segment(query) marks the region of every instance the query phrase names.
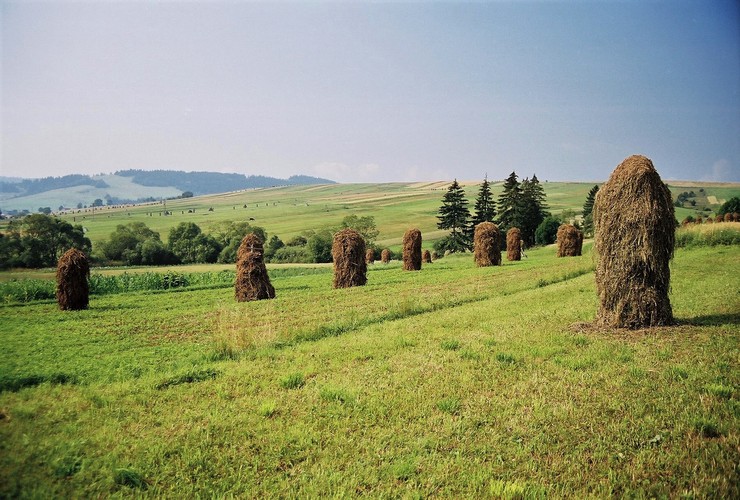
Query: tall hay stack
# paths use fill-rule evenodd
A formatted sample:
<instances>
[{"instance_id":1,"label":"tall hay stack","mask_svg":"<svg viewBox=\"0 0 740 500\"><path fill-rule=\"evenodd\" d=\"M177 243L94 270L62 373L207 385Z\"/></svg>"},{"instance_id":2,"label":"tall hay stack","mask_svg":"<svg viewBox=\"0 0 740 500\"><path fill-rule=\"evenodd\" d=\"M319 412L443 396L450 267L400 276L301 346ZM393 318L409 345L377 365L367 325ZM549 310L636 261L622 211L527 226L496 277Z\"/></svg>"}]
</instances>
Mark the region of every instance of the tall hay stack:
<instances>
[{"instance_id":1,"label":"tall hay stack","mask_svg":"<svg viewBox=\"0 0 740 500\"><path fill-rule=\"evenodd\" d=\"M578 230L578 242L577 255L580 256L582 255L582 251L584 238L584 234L582 230Z\"/></svg>"},{"instance_id":2,"label":"tall hay stack","mask_svg":"<svg viewBox=\"0 0 740 500\"><path fill-rule=\"evenodd\" d=\"M406 231L403 237L403 270L410 271L417 271L421 269L422 260L421 257L422 235L419 229L413 228Z\"/></svg>"},{"instance_id":3,"label":"tall hay stack","mask_svg":"<svg viewBox=\"0 0 740 500\"><path fill-rule=\"evenodd\" d=\"M579 236L580 231L574 226L570 224L563 224L558 228L557 235L557 244L558 246L557 257L564 257L577 256L581 255L580 248L582 244L582 236Z\"/></svg>"},{"instance_id":4,"label":"tall hay stack","mask_svg":"<svg viewBox=\"0 0 740 500\"><path fill-rule=\"evenodd\" d=\"M333 288L345 288L365 285L367 281L366 273L367 271L365 242L361 235L355 230L347 228L335 233L333 240L332 251L332 255L334 263L334 271Z\"/></svg>"},{"instance_id":5,"label":"tall hay stack","mask_svg":"<svg viewBox=\"0 0 740 500\"><path fill-rule=\"evenodd\" d=\"M243 238L237 251L235 293L236 301L241 302L275 298L275 291L270 281L263 258L263 242L256 234L248 234Z\"/></svg>"},{"instance_id":6,"label":"tall hay stack","mask_svg":"<svg viewBox=\"0 0 740 500\"><path fill-rule=\"evenodd\" d=\"M60 310L83 310L88 308L89 302L89 283L88 281L90 273L89 261L86 255L81 251L74 247L63 254L58 262L56 274L56 297Z\"/></svg>"},{"instance_id":7,"label":"tall hay stack","mask_svg":"<svg viewBox=\"0 0 740 500\"><path fill-rule=\"evenodd\" d=\"M381 261L383 264L387 264L390 262L391 258L391 253L389 249L383 249L381 252Z\"/></svg>"},{"instance_id":8,"label":"tall hay stack","mask_svg":"<svg viewBox=\"0 0 740 500\"><path fill-rule=\"evenodd\" d=\"M478 267L501 266L500 232L498 226L491 222L484 221L478 224L474 230L474 261Z\"/></svg>"},{"instance_id":9,"label":"tall hay stack","mask_svg":"<svg viewBox=\"0 0 740 500\"><path fill-rule=\"evenodd\" d=\"M427 249L423 251L422 256L422 263L426 263L431 264L432 262L432 257L431 252Z\"/></svg>"},{"instance_id":10,"label":"tall hay stack","mask_svg":"<svg viewBox=\"0 0 740 500\"><path fill-rule=\"evenodd\" d=\"M366 251L365 256L365 260L366 264L374 264L375 260L375 252L373 248L368 248Z\"/></svg>"},{"instance_id":11,"label":"tall hay stack","mask_svg":"<svg viewBox=\"0 0 740 500\"><path fill-rule=\"evenodd\" d=\"M730 212L724 214L724 222L732 222L734 218L732 213L728 213Z\"/></svg>"},{"instance_id":12,"label":"tall hay stack","mask_svg":"<svg viewBox=\"0 0 740 500\"><path fill-rule=\"evenodd\" d=\"M733 218L734 222L740 222L740 213L736 212L733 213Z\"/></svg>"},{"instance_id":13,"label":"tall hay stack","mask_svg":"<svg viewBox=\"0 0 740 500\"><path fill-rule=\"evenodd\" d=\"M507 231L506 240L507 256L507 260L512 261L521 261L521 232L519 228L513 227Z\"/></svg>"},{"instance_id":14,"label":"tall hay stack","mask_svg":"<svg viewBox=\"0 0 740 500\"><path fill-rule=\"evenodd\" d=\"M673 255L675 239L675 223L674 208L670 192L655 169L650 159L636 154L624 160L612 173L609 179L601 188L596 196L594 207L595 241L594 246L598 259L596 270L596 284L600 302L596 322L598 326L634 329L673 324L672 310L668 295L670 280L669 262Z\"/></svg>"}]
</instances>

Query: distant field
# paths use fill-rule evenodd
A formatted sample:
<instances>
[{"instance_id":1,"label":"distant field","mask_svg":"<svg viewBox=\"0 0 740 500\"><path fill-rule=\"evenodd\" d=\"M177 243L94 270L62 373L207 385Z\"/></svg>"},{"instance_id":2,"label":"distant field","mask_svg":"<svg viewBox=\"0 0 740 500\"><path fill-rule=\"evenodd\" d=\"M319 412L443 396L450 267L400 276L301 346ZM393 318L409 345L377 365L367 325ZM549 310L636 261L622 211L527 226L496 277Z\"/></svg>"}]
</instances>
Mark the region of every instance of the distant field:
<instances>
[{"instance_id":1,"label":"distant field","mask_svg":"<svg viewBox=\"0 0 740 500\"><path fill-rule=\"evenodd\" d=\"M154 230L166 241L170 228L185 220L195 222L206 232L222 221L245 220L262 227L271 235L277 234L284 241L305 231L337 226L346 215L374 216L379 230L378 244L397 250L400 246L402 234L408 227L417 227L422 231L426 248L446 233L436 228L437 220L436 216L448 182L429 183L345 184L268 188L168 201L164 203L119 209L107 207L61 215L63 219L84 226L94 245L107 239L118 224L141 220ZM555 215L565 210L572 210L579 214L592 183L542 182L550 209ZM704 187L706 198L713 196L720 200L740 195L740 184L722 185L695 183L691 186L683 182L680 187L671 188L676 192ZM477 182L466 182L465 189L471 210L479 187ZM697 215L696 209L677 209L677 218L681 220L690 214ZM498 181L492 185L494 197L500 193L502 182ZM173 215L164 216L165 207Z\"/></svg>"}]
</instances>

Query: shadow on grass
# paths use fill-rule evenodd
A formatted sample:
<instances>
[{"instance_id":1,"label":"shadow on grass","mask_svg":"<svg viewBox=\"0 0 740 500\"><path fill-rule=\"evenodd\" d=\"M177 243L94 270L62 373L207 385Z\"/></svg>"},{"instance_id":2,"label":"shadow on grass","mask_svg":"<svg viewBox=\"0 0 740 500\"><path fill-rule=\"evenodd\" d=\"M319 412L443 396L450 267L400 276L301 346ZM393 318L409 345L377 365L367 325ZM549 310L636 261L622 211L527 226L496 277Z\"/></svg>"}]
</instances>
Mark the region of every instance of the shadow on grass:
<instances>
[{"instance_id":1,"label":"shadow on grass","mask_svg":"<svg viewBox=\"0 0 740 500\"><path fill-rule=\"evenodd\" d=\"M722 314L714 314L698 316L691 318L677 318L678 325L701 326L714 326L733 325L735 326L740 325L740 313L726 313Z\"/></svg>"}]
</instances>

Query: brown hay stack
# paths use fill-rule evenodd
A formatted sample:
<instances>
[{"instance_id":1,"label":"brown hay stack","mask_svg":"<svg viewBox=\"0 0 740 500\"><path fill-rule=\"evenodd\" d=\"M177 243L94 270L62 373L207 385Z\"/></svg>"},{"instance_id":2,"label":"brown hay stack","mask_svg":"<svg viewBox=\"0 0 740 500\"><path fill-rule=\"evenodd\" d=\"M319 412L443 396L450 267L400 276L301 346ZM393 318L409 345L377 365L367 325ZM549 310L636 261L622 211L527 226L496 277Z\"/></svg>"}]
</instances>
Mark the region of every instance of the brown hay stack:
<instances>
[{"instance_id":1,"label":"brown hay stack","mask_svg":"<svg viewBox=\"0 0 740 500\"><path fill-rule=\"evenodd\" d=\"M512 261L521 261L521 230L515 227L513 227L507 231L506 240L507 256L507 260Z\"/></svg>"},{"instance_id":2,"label":"brown hay stack","mask_svg":"<svg viewBox=\"0 0 740 500\"><path fill-rule=\"evenodd\" d=\"M736 222L740 222L740 213L734 212L733 215L733 221Z\"/></svg>"},{"instance_id":3,"label":"brown hay stack","mask_svg":"<svg viewBox=\"0 0 740 500\"><path fill-rule=\"evenodd\" d=\"M730 212L724 214L724 222L732 222L734 218L732 213L728 213Z\"/></svg>"},{"instance_id":4,"label":"brown hay stack","mask_svg":"<svg viewBox=\"0 0 740 500\"><path fill-rule=\"evenodd\" d=\"M439 256L437 252L432 250L431 257L433 261L438 260Z\"/></svg>"},{"instance_id":5,"label":"brown hay stack","mask_svg":"<svg viewBox=\"0 0 740 500\"><path fill-rule=\"evenodd\" d=\"M375 260L375 253L373 248L368 248L366 251L365 256L365 260L366 264L374 264Z\"/></svg>"},{"instance_id":6,"label":"brown hay stack","mask_svg":"<svg viewBox=\"0 0 740 500\"><path fill-rule=\"evenodd\" d=\"M263 242L256 234L248 234L242 240L237 252L235 292L236 301L241 302L275 298L275 291L270 281L263 259Z\"/></svg>"},{"instance_id":7,"label":"brown hay stack","mask_svg":"<svg viewBox=\"0 0 740 500\"><path fill-rule=\"evenodd\" d=\"M383 249L381 253L381 261L384 265L385 264L389 263L391 259L391 253L389 249Z\"/></svg>"},{"instance_id":8,"label":"brown hay stack","mask_svg":"<svg viewBox=\"0 0 740 500\"><path fill-rule=\"evenodd\" d=\"M696 220L696 224L701 224L703 223L703 219L702 216L697 216Z\"/></svg>"},{"instance_id":9,"label":"brown hay stack","mask_svg":"<svg viewBox=\"0 0 740 500\"><path fill-rule=\"evenodd\" d=\"M574 226L570 224L563 224L558 228L557 235L557 244L558 246L557 257L562 257L577 256L581 255L580 248L582 244L582 236L579 236L580 231Z\"/></svg>"},{"instance_id":10,"label":"brown hay stack","mask_svg":"<svg viewBox=\"0 0 740 500\"><path fill-rule=\"evenodd\" d=\"M596 271L596 284L600 302L596 323L600 326L634 329L673 324L672 310L668 295L670 280L669 262L673 255L675 239L675 227L674 208L670 192L655 169L650 159L643 156L631 156L623 161L613 172L596 196L594 207L595 240L594 248L598 256Z\"/></svg>"},{"instance_id":11,"label":"brown hay stack","mask_svg":"<svg viewBox=\"0 0 740 500\"><path fill-rule=\"evenodd\" d=\"M577 255L580 256L582 255L582 250L584 237L584 233L580 230L578 230L578 242Z\"/></svg>"},{"instance_id":12,"label":"brown hay stack","mask_svg":"<svg viewBox=\"0 0 740 500\"><path fill-rule=\"evenodd\" d=\"M715 222L723 222L724 219L723 216L719 215L716 215L715 220Z\"/></svg>"},{"instance_id":13,"label":"brown hay stack","mask_svg":"<svg viewBox=\"0 0 740 500\"><path fill-rule=\"evenodd\" d=\"M74 247L63 254L58 262L56 274L56 297L60 310L83 310L88 308L89 302L89 284L88 280L90 272L89 267L89 261L86 255L81 251Z\"/></svg>"},{"instance_id":14,"label":"brown hay stack","mask_svg":"<svg viewBox=\"0 0 740 500\"><path fill-rule=\"evenodd\" d=\"M355 230L347 228L334 234L332 249L332 255L334 263L334 277L333 284L334 288L343 288L366 285L367 280L366 275L367 269L365 257L366 253L365 242L361 235Z\"/></svg>"},{"instance_id":15,"label":"brown hay stack","mask_svg":"<svg viewBox=\"0 0 740 500\"><path fill-rule=\"evenodd\" d=\"M403 237L403 270L412 271L417 271L421 269L422 259L421 251L422 243L422 235L419 229L414 228L406 231Z\"/></svg>"},{"instance_id":16,"label":"brown hay stack","mask_svg":"<svg viewBox=\"0 0 740 500\"><path fill-rule=\"evenodd\" d=\"M430 251L428 250L423 250L422 257L422 263L432 263L432 256Z\"/></svg>"},{"instance_id":17,"label":"brown hay stack","mask_svg":"<svg viewBox=\"0 0 740 500\"><path fill-rule=\"evenodd\" d=\"M491 222L486 221L478 224L474 230L474 261L478 267L501 266L500 233L498 226Z\"/></svg>"}]
</instances>

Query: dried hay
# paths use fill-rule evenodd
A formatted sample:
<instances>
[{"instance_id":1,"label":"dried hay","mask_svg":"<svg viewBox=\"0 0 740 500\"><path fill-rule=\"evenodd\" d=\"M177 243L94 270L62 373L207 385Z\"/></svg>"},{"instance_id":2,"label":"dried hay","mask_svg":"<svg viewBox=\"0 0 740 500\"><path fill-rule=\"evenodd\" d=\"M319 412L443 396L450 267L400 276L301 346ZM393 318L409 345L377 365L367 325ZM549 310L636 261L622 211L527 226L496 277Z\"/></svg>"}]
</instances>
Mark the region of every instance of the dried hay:
<instances>
[{"instance_id":1,"label":"dried hay","mask_svg":"<svg viewBox=\"0 0 740 500\"><path fill-rule=\"evenodd\" d=\"M422 260L421 257L422 235L419 229L414 228L406 231L403 237L403 270L410 271L417 271L421 269Z\"/></svg>"},{"instance_id":2,"label":"dried hay","mask_svg":"<svg viewBox=\"0 0 740 500\"><path fill-rule=\"evenodd\" d=\"M570 224L563 224L558 228L557 235L557 257L562 257L577 256L581 255L579 241L582 243L582 236L579 236L580 231L574 226Z\"/></svg>"},{"instance_id":3,"label":"dried hay","mask_svg":"<svg viewBox=\"0 0 740 500\"><path fill-rule=\"evenodd\" d=\"M433 261L438 260L439 256L436 250L431 252L431 257Z\"/></svg>"},{"instance_id":4,"label":"dried hay","mask_svg":"<svg viewBox=\"0 0 740 500\"><path fill-rule=\"evenodd\" d=\"M390 262L391 258L391 253L389 249L383 249L381 253L381 261L383 264L387 264Z\"/></svg>"},{"instance_id":5,"label":"dried hay","mask_svg":"<svg viewBox=\"0 0 740 500\"><path fill-rule=\"evenodd\" d=\"M80 310L87 309L89 304L89 280L90 270L89 261L86 255L81 251L74 247L63 254L58 262L56 274L56 297L60 310Z\"/></svg>"},{"instance_id":6,"label":"dried hay","mask_svg":"<svg viewBox=\"0 0 740 500\"><path fill-rule=\"evenodd\" d=\"M594 207L595 242L594 246L598 259L596 271L596 284L600 302L596 323L600 327L636 329L673 324L672 310L668 295L670 280L669 262L673 255L675 239L675 218L671 194L649 159L643 156L632 156L622 161L596 195Z\"/></svg>"},{"instance_id":7,"label":"dried hay","mask_svg":"<svg viewBox=\"0 0 740 500\"><path fill-rule=\"evenodd\" d=\"M432 263L432 256L430 251L428 250L423 250L422 255L422 263Z\"/></svg>"},{"instance_id":8,"label":"dried hay","mask_svg":"<svg viewBox=\"0 0 740 500\"><path fill-rule=\"evenodd\" d=\"M500 233L498 226L491 222L485 221L478 224L474 230L474 261L478 267L501 266Z\"/></svg>"},{"instance_id":9,"label":"dried hay","mask_svg":"<svg viewBox=\"0 0 740 500\"><path fill-rule=\"evenodd\" d=\"M365 260L366 264L374 264L375 260L375 252L373 248L368 248L366 251L365 256Z\"/></svg>"},{"instance_id":10,"label":"dried hay","mask_svg":"<svg viewBox=\"0 0 740 500\"><path fill-rule=\"evenodd\" d=\"M521 232L519 228L513 227L507 231L506 240L507 256L507 260L512 261L521 261L521 247L522 243L521 236Z\"/></svg>"},{"instance_id":11,"label":"dried hay","mask_svg":"<svg viewBox=\"0 0 740 500\"><path fill-rule=\"evenodd\" d=\"M740 222L740 213L736 212L733 213L733 218L734 222Z\"/></svg>"},{"instance_id":12,"label":"dried hay","mask_svg":"<svg viewBox=\"0 0 740 500\"><path fill-rule=\"evenodd\" d=\"M714 222L714 219L710 216L708 216L705 221L705 223L709 223L710 224Z\"/></svg>"},{"instance_id":13,"label":"dried hay","mask_svg":"<svg viewBox=\"0 0 740 500\"><path fill-rule=\"evenodd\" d=\"M703 223L703 219L702 216L697 216L696 221L695 219L696 224L701 224Z\"/></svg>"},{"instance_id":14,"label":"dried hay","mask_svg":"<svg viewBox=\"0 0 740 500\"><path fill-rule=\"evenodd\" d=\"M716 215L715 220L715 222L719 223L724 221L724 219L722 215Z\"/></svg>"},{"instance_id":15,"label":"dried hay","mask_svg":"<svg viewBox=\"0 0 740 500\"><path fill-rule=\"evenodd\" d=\"M582 255L582 250L584 238L584 233L580 230L578 230L578 242L577 255L580 256Z\"/></svg>"},{"instance_id":16,"label":"dried hay","mask_svg":"<svg viewBox=\"0 0 740 500\"><path fill-rule=\"evenodd\" d=\"M332 255L334 263L334 273L333 288L343 288L366 285L367 280L366 274L367 270L365 257L366 253L365 242L361 235L355 230L347 228L340 231L334 234L332 249Z\"/></svg>"},{"instance_id":17,"label":"dried hay","mask_svg":"<svg viewBox=\"0 0 740 500\"><path fill-rule=\"evenodd\" d=\"M242 240L237 252L235 292L236 301L241 302L275 298L275 291L270 281L263 259L263 242L256 234L248 234Z\"/></svg>"},{"instance_id":18,"label":"dried hay","mask_svg":"<svg viewBox=\"0 0 740 500\"><path fill-rule=\"evenodd\" d=\"M730 212L724 214L724 222L732 222L734 218L732 213L728 213Z\"/></svg>"}]
</instances>

